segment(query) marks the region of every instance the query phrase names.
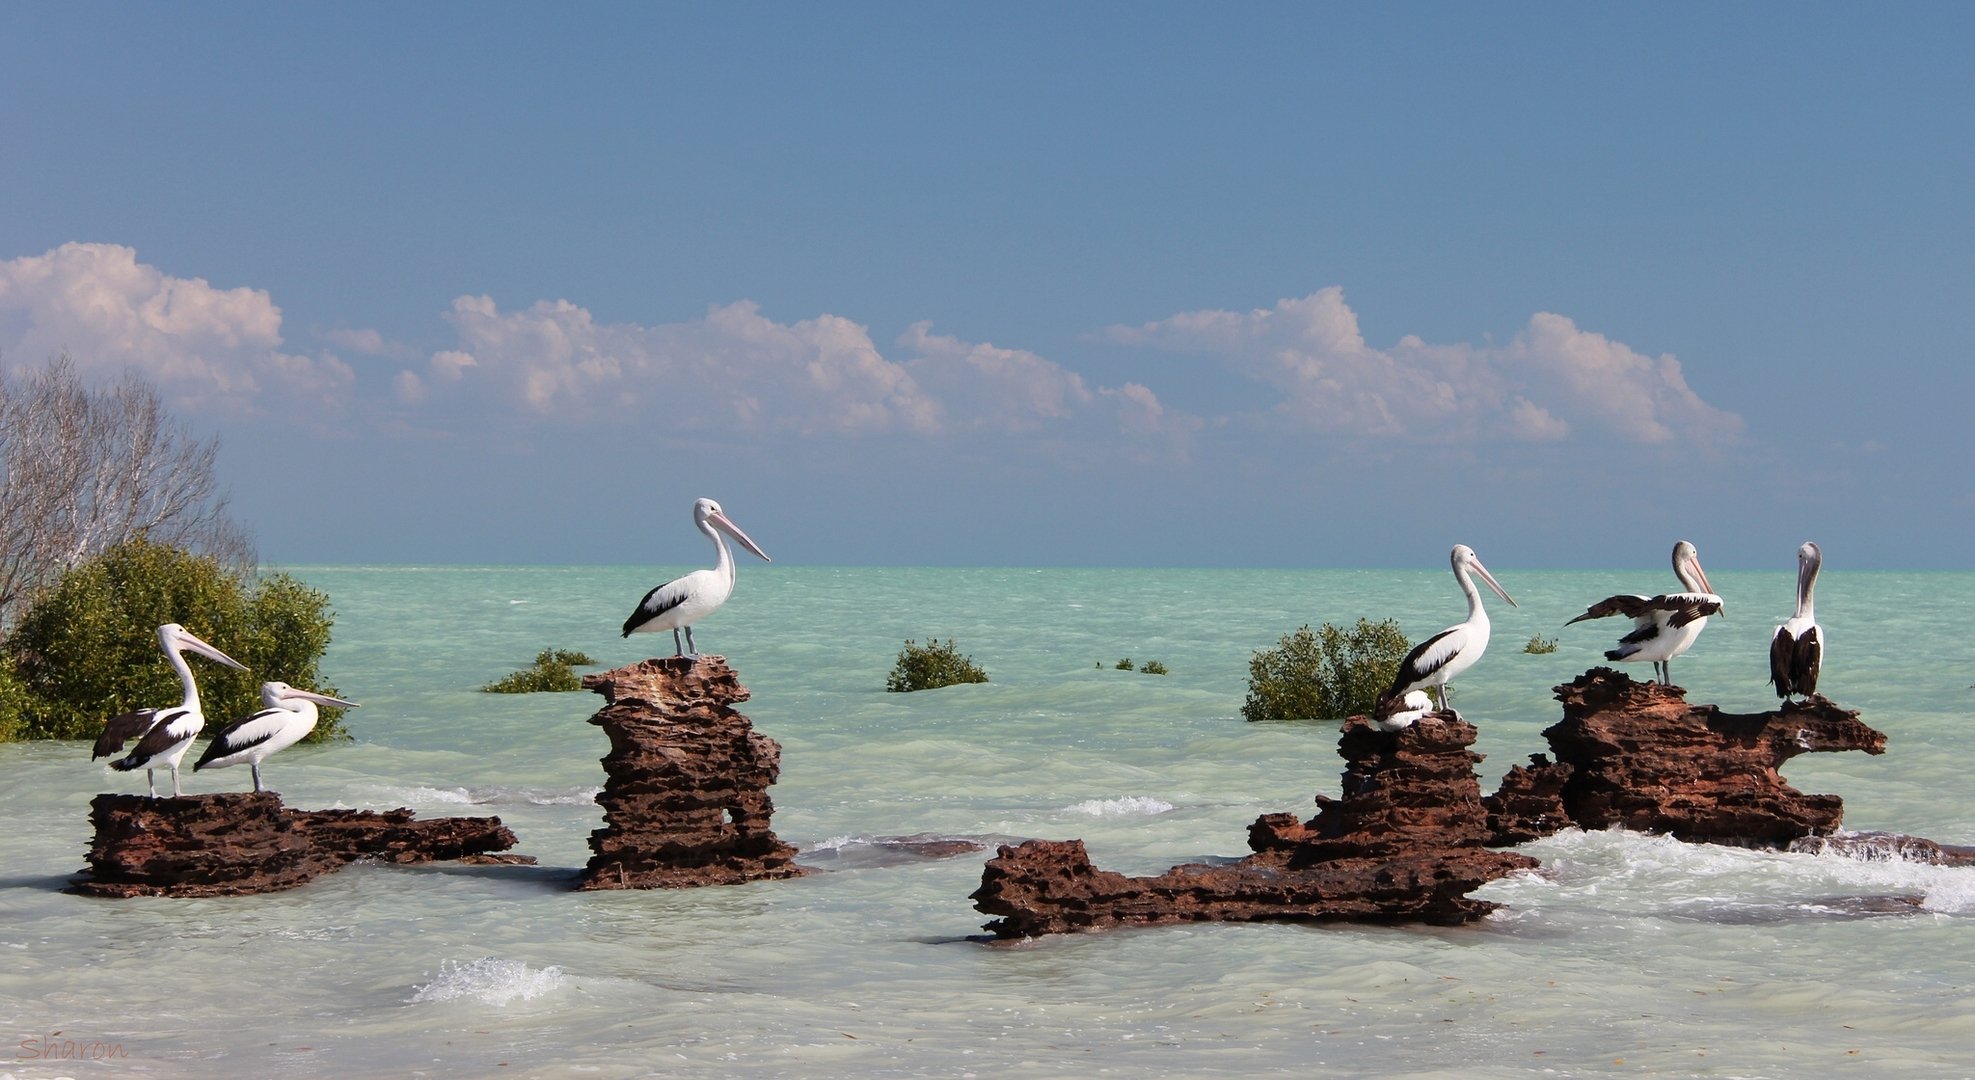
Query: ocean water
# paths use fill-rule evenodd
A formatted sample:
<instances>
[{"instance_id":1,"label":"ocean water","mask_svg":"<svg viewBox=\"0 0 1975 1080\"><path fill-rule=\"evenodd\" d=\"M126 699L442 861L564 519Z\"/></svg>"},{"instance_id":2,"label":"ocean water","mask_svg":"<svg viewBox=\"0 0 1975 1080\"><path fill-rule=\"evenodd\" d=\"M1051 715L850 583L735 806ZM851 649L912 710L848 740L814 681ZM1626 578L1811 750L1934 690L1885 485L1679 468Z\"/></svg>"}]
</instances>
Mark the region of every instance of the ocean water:
<instances>
[{"instance_id":1,"label":"ocean water","mask_svg":"<svg viewBox=\"0 0 1975 1080\"><path fill-rule=\"evenodd\" d=\"M734 600L700 627L700 647L727 656L754 695L741 709L785 749L774 826L818 872L798 880L696 890L575 894L606 749L591 694L499 696L476 691L551 646L587 650L609 666L670 650L669 634L620 639L615 628L645 589L684 567L296 567L331 597L338 619L325 673L352 700L352 743L287 750L263 767L269 784L296 808L413 806L421 815L500 814L539 867L355 866L291 893L215 900L89 900L59 891L83 862L90 797L143 783L102 769L83 744L0 745L0 1075L203 1077L1110 1077L1291 1075L1324 1077L1975 1076L1975 870L1729 849L1614 832L1570 832L1525 847L1544 868L1483 889L1503 910L1462 928L1249 925L1142 929L988 946L969 896L996 841L1083 837L1100 867L1141 874L1209 856L1242 856L1248 822L1338 791L1335 724L1248 724L1239 718L1250 654L1303 624L1395 616L1416 640L1463 617L1462 599L1448 571L837 569L744 564ZM1975 738L1964 618L1975 605L1975 574L1829 571L1818 589L1829 654L1822 689L1891 736L1886 755L1807 755L1784 767L1796 787L1845 797L1848 826L1975 844ZM1559 714L1550 688L1595 665L1619 624L1562 625L1594 598L1672 585L1664 565L1624 572L1499 571L1520 609L1492 600L1493 648L1457 685L1456 703L1480 729L1484 789L1533 751ZM1743 711L1767 708L1766 639L1794 603L1792 571L1712 573L1729 607L1673 671L1692 699ZM950 636L990 672L992 683L898 696L881 688L902 641ZM873 840L905 835L978 838L990 850L944 860L896 859ZM247 789L246 769L185 775L187 792ZM1164 677L1113 669L1119 657L1164 662ZM1561 641L1555 654L1522 652L1532 634ZM49 1060L67 1046L102 1060Z\"/></svg>"}]
</instances>

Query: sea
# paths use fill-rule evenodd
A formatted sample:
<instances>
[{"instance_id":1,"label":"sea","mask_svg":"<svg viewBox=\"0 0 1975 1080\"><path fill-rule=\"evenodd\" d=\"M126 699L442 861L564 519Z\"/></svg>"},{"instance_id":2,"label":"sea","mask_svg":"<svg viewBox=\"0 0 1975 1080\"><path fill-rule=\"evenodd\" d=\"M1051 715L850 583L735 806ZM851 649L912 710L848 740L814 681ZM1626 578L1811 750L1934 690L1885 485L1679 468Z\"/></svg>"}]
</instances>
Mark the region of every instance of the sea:
<instances>
[{"instance_id":1,"label":"sea","mask_svg":"<svg viewBox=\"0 0 1975 1080\"><path fill-rule=\"evenodd\" d=\"M784 749L772 827L814 872L799 879L683 890L576 893L607 748L590 692L497 696L478 689L553 648L585 650L606 667L672 652L670 634L619 637L620 622L649 587L690 567L306 566L284 568L329 595L337 621L323 676L362 707L346 715L352 741L283 751L262 770L293 808L414 808L421 816L500 815L538 866L356 865L284 894L214 899L90 899L62 891L82 865L95 793L143 791L143 777L107 772L82 742L0 746L0 1078L719 1077L1957 1077L1975 1076L1975 869L1700 845L1622 831L1571 831L1524 846L1542 868L1480 889L1500 910L1466 927L1257 924L1142 928L993 945L969 898L996 846L1025 838L1084 839L1097 866L1136 875L1244 853L1248 823L1338 793L1337 723L1243 721L1250 658L1301 626L1395 618L1415 641L1465 616L1449 571L836 568L742 563L735 597L696 629L701 650L726 656L753 696L739 708ZM1821 690L1890 736L1886 754L1805 754L1781 769L1796 788L1843 797L1846 827L1975 844L1975 694L1967 621L1975 606L1975 573L1830 571L1816 595L1828 645ZM1520 607L1488 597L1494 638L1485 658L1456 682L1455 704L1479 729L1483 790L1546 745L1540 732L1561 717L1552 689L1597 664L1623 627L1616 621L1564 625L1599 597L1674 587L1662 565L1625 571L1495 570ZM1671 672L1692 700L1742 712L1771 708L1766 642L1794 605L1794 565L1710 574L1727 607ZM905 641L940 639L974 658L991 682L887 694L885 678ZM977 840L981 852L937 859L900 853L894 837ZM186 771L187 793L249 790L248 770Z\"/></svg>"}]
</instances>

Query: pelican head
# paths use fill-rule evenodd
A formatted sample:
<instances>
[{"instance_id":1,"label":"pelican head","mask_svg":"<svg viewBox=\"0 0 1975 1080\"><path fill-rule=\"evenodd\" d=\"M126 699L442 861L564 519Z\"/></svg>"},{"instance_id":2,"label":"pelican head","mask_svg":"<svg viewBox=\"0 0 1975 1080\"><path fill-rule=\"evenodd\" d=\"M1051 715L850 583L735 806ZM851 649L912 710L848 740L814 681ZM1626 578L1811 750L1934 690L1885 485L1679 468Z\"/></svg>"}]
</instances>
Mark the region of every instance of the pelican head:
<instances>
[{"instance_id":1,"label":"pelican head","mask_svg":"<svg viewBox=\"0 0 1975 1080\"><path fill-rule=\"evenodd\" d=\"M1456 544L1452 550L1451 555L1452 566L1457 576L1462 576L1466 571L1471 570L1479 575L1497 595L1514 607L1520 607L1517 603L1503 588L1481 562L1473 549L1463 544Z\"/></svg>"},{"instance_id":2,"label":"pelican head","mask_svg":"<svg viewBox=\"0 0 1975 1080\"><path fill-rule=\"evenodd\" d=\"M1799 568L1799 593L1807 598L1810 594L1821 566L1821 550L1817 544L1807 540L1800 547L1798 552Z\"/></svg>"},{"instance_id":3,"label":"pelican head","mask_svg":"<svg viewBox=\"0 0 1975 1080\"><path fill-rule=\"evenodd\" d=\"M1672 566L1676 575L1689 591L1713 595L1714 591L1703 570L1695 547L1690 541L1682 540L1675 544L1672 555Z\"/></svg>"},{"instance_id":4,"label":"pelican head","mask_svg":"<svg viewBox=\"0 0 1975 1080\"><path fill-rule=\"evenodd\" d=\"M195 635L178 623L166 623L157 628L161 646L167 654L174 654L189 650L239 670L248 670L245 666Z\"/></svg>"},{"instance_id":5,"label":"pelican head","mask_svg":"<svg viewBox=\"0 0 1975 1080\"><path fill-rule=\"evenodd\" d=\"M709 530L709 526L717 527L764 561L772 562L771 558L726 515L718 502L709 498L700 498L695 502L694 515L696 525L704 531Z\"/></svg>"},{"instance_id":6,"label":"pelican head","mask_svg":"<svg viewBox=\"0 0 1975 1080\"><path fill-rule=\"evenodd\" d=\"M273 709L293 710L293 703L301 701L341 708L355 708L360 707L357 703L293 687L283 681L267 681L261 685L261 698L266 707Z\"/></svg>"}]
</instances>

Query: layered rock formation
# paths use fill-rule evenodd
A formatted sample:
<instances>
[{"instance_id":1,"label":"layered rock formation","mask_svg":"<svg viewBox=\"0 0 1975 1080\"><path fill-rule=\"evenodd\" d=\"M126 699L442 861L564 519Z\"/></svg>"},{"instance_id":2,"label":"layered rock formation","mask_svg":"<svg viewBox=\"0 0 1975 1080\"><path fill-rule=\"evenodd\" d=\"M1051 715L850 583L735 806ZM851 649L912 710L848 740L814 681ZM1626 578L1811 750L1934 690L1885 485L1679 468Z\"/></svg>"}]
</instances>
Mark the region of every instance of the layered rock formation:
<instances>
[{"instance_id":1,"label":"layered rock formation","mask_svg":"<svg viewBox=\"0 0 1975 1080\"><path fill-rule=\"evenodd\" d=\"M153 895L193 897L253 894L293 888L359 859L371 858L398 863L466 859L511 849L517 838L495 816L415 820L409 808L380 812L352 810L301 811L284 808L275 792L210 794L164 798L102 793L92 801L91 820L96 832L85 869L69 891L108 898ZM520 861L527 857L509 856L500 861Z\"/></svg>"},{"instance_id":2,"label":"layered rock formation","mask_svg":"<svg viewBox=\"0 0 1975 1080\"><path fill-rule=\"evenodd\" d=\"M779 840L769 827L773 807L767 791L779 774L780 745L753 730L750 720L730 707L750 696L730 667L718 656L656 658L583 678L584 687L603 695L608 705L589 719L606 731L612 747L602 760L608 781L596 801L604 807L606 825L591 835L592 858L581 876L581 889L691 887L797 876L805 872L793 862L798 849Z\"/></svg>"},{"instance_id":3,"label":"layered rock formation","mask_svg":"<svg viewBox=\"0 0 1975 1080\"><path fill-rule=\"evenodd\" d=\"M1228 865L1188 864L1153 877L1130 877L1094 868L1081 841L1032 840L1018 846L1004 845L984 869L982 887L971 896L980 911L1001 917L983 927L1000 938L1144 925L1200 921L1332 921L1458 923L1478 918L1497 906L1465 895L1487 881L1537 864L1533 858L1485 848L1489 835L1475 772L1474 727L1458 720L1425 720L1399 732L1383 732L1357 717L1347 723L1338 747L1347 764L1340 800L1318 796L1318 815L1306 822L1287 812L1262 816L1249 828L1249 845L1255 854Z\"/></svg>"},{"instance_id":4,"label":"layered rock formation","mask_svg":"<svg viewBox=\"0 0 1975 1080\"><path fill-rule=\"evenodd\" d=\"M1636 681L1614 669L1599 667L1556 689L1565 718L1544 732L1557 761L1535 754L1530 765L1515 767L1488 802L1494 844L1513 844L1573 826L1596 829L1614 826L1669 834L1684 840L1774 847L1836 831L1842 818L1842 800L1836 795L1805 795L1784 782L1776 768L1801 753L1857 750L1883 754L1887 737L1825 698L1785 703L1776 712L1729 714L1712 705L1688 705L1681 688Z\"/></svg>"}]
</instances>

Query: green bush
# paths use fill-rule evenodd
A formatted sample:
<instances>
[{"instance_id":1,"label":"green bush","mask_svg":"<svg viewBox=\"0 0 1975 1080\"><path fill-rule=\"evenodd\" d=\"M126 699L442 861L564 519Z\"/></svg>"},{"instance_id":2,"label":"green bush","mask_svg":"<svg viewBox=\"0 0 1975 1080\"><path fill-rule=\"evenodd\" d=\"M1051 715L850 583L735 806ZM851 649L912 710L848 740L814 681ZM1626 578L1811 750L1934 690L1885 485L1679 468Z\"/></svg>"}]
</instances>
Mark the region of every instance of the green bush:
<instances>
[{"instance_id":1,"label":"green bush","mask_svg":"<svg viewBox=\"0 0 1975 1080\"><path fill-rule=\"evenodd\" d=\"M886 688L887 692L909 692L966 683L984 683L989 681L987 674L967 656L960 655L952 639L942 643L933 638L923 646L908 638L888 677Z\"/></svg>"},{"instance_id":2,"label":"green bush","mask_svg":"<svg viewBox=\"0 0 1975 1080\"><path fill-rule=\"evenodd\" d=\"M1139 670L1143 673L1149 674L1162 675L1167 674L1168 670L1164 664L1156 660L1149 660Z\"/></svg>"},{"instance_id":3,"label":"green bush","mask_svg":"<svg viewBox=\"0 0 1975 1080\"><path fill-rule=\"evenodd\" d=\"M12 741L18 738L30 698L14 669L11 659L4 653L0 651L0 742Z\"/></svg>"},{"instance_id":4,"label":"green bush","mask_svg":"<svg viewBox=\"0 0 1975 1080\"><path fill-rule=\"evenodd\" d=\"M1525 645L1524 652L1530 654L1547 654L1556 652L1560 648L1556 638L1544 639L1537 635L1533 635Z\"/></svg>"},{"instance_id":5,"label":"green bush","mask_svg":"<svg viewBox=\"0 0 1975 1080\"><path fill-rule=\"evenodd\" d=\"M573 666L593 665L596 661L580 651L546 649L537 654L533 667L517 671L496 682L482 687L483 692L500 693L566 692L582 689L580 677L573 671Z\"/></svg>"},{"instance_id":6,"label":"green bush","mask_svg":"<svg viewBox=\"0 0 1975 1080\"><path fill-rule=\"evenodd\" d=\"M1249 692L1240 712L1246 720L1332 719L1371 712L1379 694L1389 686L1411 646L1396 621L1386 620L1375 624L1361 618L1348 633L1327 622L1315 633L1307 625L1280 639L1277 649L1256 651L1251 659Z\"/></svg>"},{"instance_id":7,"label":"green bush","mask_svg":"<svg viewBox=\"0 0 1975 1080\"><path fill-rule=\"evenodd\" d=\"M1116 662L1113 668L1117 670L1130 671L1135 670L1134 662L1129 658L1123 658Z\"/></svg>"},{"instance_id":8,"label":"green bush","mask_svg":"<svg viewBox=\"0 0 1975 1080\"><path fill-rule=\"evenodd\" d=\"M327 596L282 573L246 583L212 559L139 538L122 543L71 570L35 598L0 650L17 686L18 716L11 735L17 738L94 738L107 718L132 709L173 705L183 694L176 675L158 647L157 626L176 621L250 669L243 673L194 654L188 655L210 729L260 710L259 684L273 679L340 697L339 690L322 682L318 664L329 642L333 618ZM338 709L325 707L309 741L346 738ZM0 676L0 728L6 727L7 678Z\"/></svg>"}]
</instances>

